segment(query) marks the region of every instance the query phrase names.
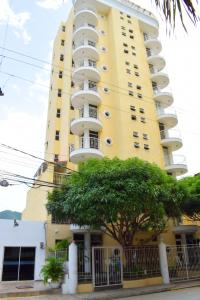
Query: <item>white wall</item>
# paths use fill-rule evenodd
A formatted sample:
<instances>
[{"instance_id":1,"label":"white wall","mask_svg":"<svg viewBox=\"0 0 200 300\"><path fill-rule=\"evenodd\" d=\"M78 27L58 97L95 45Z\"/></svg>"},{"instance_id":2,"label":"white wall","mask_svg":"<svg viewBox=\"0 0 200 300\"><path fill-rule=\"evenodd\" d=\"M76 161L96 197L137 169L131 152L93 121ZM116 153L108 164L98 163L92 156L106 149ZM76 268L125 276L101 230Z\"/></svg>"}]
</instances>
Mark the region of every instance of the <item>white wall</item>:
<instances>
[{"instance_id":1,"label":"white wall","mask_svg":"<svg viewBox=\"0 0 200 300\"><path fill-rule=\"evenodd\" d=\"M40 243L42 242L46 245L45 236L45 226L44 222L19 221L16 222L20 225L15 227L13 220L4 220L0 219L0 282L2 277L3 263L4 251L4 247L8 246L9 247L36 247L35 265L35 269L34 280L41 280L40 270L45 261L45 249L40 249Z\"/></svg>"}]
</instances>

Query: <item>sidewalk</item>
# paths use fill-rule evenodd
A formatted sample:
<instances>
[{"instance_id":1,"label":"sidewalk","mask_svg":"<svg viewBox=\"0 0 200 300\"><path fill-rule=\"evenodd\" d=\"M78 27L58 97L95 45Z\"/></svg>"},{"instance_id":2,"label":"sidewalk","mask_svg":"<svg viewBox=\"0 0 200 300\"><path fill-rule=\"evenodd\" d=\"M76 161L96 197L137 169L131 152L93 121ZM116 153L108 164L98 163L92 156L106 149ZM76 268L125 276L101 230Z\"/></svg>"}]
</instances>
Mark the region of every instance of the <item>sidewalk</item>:
<instances>
[{"instance_id":1,"label":"sidewalk","mask_svg":"<svg viewBox=\"0 0 200 300\"><path fill-rule=\"evenodd\" d=\"M3 299L19 297L27 297L44 295L43 299L49 299L51 298L57 300L73 300L106 300L126 298L128 297L144 295L163 292L181 289L196 287L200 286L200 281L194 281L165 285L150 286L146 287L130 289L119 289L107 290L95 292L88 294L79 294L71 296L69 295L61 295L61 289L51 289L47 286L46 286L41 282L35 282L31 281L29 282L18 282L0 283L0 299ZM47 295L47 297L44 296Z\"/></svg>"}]
</instances>

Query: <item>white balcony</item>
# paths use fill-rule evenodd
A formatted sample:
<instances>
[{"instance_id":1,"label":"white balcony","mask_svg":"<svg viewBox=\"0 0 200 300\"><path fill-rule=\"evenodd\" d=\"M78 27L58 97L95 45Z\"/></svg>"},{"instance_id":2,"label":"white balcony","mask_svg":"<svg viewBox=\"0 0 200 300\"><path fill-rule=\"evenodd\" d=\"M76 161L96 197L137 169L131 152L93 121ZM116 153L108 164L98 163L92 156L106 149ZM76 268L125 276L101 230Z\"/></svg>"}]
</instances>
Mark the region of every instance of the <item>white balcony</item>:
<instances>
[{"instance_id":1,"label":"white balcony","mask_svg":"<svg viewBox=\"0 0 200 300\"><path fill-rule=\"evenodd\" d=\"M96 158L100 159L103 158L103 154L101 148L101 143L99 139L97 138L89 138L81 137L79 140L79 141L78 145L71 145L70 148L70 160L71 162L76 164L82 161L84 161L90 158Z\"/></svg>"},{"instance_id":2,"label":"white balcony","mask_svg":"<svg viewBox=\"0 0 200 300\"><path fill-rule=\"evenodd\" d=\"M92 41L88 40L77 42L73 47L74 51L73 52L73 57L74 61L78 60L79 59L83 59L81 58L86 57L97 61L98 59L99 61L99 52L96 46L96 43Z\"/></svg>"},{"instance_id":3,"label":"white balcony","mask_svg":"<svg viewBox=\"0 0 200 300\"><path fill-rule=\"evenodd\" d=\"M160 72L154 68L151 68L151 79L152 83L158 87L160 89L162 89L166 87L169 83L169 78L167 74L162 72Z\"/></svg>"},{"instance_id":4,"label":"white balcony","mask_svg":"<svg viewBox=\"0 0 200 300\"><path fill-rule=\"evenodd\" d=\"M145 47L151 50L154 55L156 55L160 53L162 49L162 46L160 41L154 38L147 36L145 36L144 39L145 40L144 43Z\"/></svg>"},{"instance_id":5,"label":"white balcony","mask_svg":"<svg viewBox=\"0 0 200 300\"><path fill-rule=\"evenodd\" d=\"M172 94L170 92L166 92L162 91L158 88L157 87L153 87L154 99L155 101L160 103L161 104L163 108L167 108L167 107L171 106L174 100Z\"/></svg>"},{"instance_id":6,"label":"white balcony","mask_svg":"<svg viewBox=\"0 0 200 300\"><path fill-rule=\"evenodd\" d=\"M89 87L88 85L85 87L83 86L73 91L73 95L71 97L71 103L74 108L79 109L85 105L83 104L89 104L97 106L101 103L101 98L98 92L97 86Z\"/></svg>"},{"instance_id":7,"label":"white balcony","mask_svg":"<svg viewBox=\"0 0 200 300\"><path fill-rule=\"evenodd\" d=\"M91 41L97 42L99 38L99 35L97 30L94 25L88 24L82 24L77 27L75 27L73 37L73 41L76 42L77 42L84 39L85 38L87 38L89 40L93 40Z\"/></svg>"},{"instance_id":8,"label":"white balcony","mask_svg":"<svg viewBox=\"0 0 200 300\"><path fill-rule=\"evenodd\" d=\"M165 110L161 108L157 107L157 114L158 122L164 124L164 127L167 129L174 127L177 125L178 121L175 109L173 108L172 108Z\"/></svg>"},{"instance_id":9,"label":"white balcony","mask_svg":"<svg viewBox=\"0 0 200 300\"><path fill-rule=\"evenodd\" d=\"M72 77L73 81L78 82L82 81L86 79L97 82L101 81L100 80L100 74L96 66L96 61L86 60L87 59L80 61L77 63L76 64L75 69L72 75Z\"/></svg>"},{"instance_id":10,"label":"white balcony","mask_svg":"<svg viewBox=\"0 0 200 300\"><path fill-rule=\"evenodd\" d=\"M148 64L154 67L155 67L156 73L157 72L158 72L164 69L164 68L166 64L165 60L162 56L158 55L153 55L151 56L150 56L147 58ZM155 72L155 71L153 72L154 74Z\"/></svg>"},{"instance_id":11,"label":"white balcony","mask_svg":"<svg viewBox=\"0 0 200 300\"><path fill-rule=\"evenodd\" d=\"M181 148L183 144L182 145L182 141L181 136L179 131L174 129L175 130L164 130L160 131L161 141L161 145L164 147L166 147L172 151L175 151Z\"/></svg>"},{"instance_id":12,"label":"white balcony","mask_svg":"<svg viewBox=\"0 0 200 300\"><path fill-rule=\"evenodd\" d=\"M90 230L90 226L80 226L75 224L71 224L70 226L70 230L74 233L84 233L89 231Z\"/></svg>"},{"instance_id":13,"label":"white balcony","mask_svg":"<svg viewBox=\"0 0 200 300\"><path fill-rule=\"evenodd\" d=\"M72 0L74 7L75 11L77 12L87 8L88 9L92 9L90 10L96 11L95 5L95 1L93 0Z\"/></svg>"},{"instance_id":14,"label":"white balcony","mask_svg":"<svg viewBox=\"0 0 200 300\"><path fill-rule=\"evenodd\" d=\"M71 125L71 130L73 134L81 136L82 135L83 135L85 129L91 130L97 132L99 132L102 128L103 127L102 124L98 118L98 113L96 108L90 107L89 108L88 114L87 114L81 110L80 110L79 114L79 118L72 120Z\"/></svg>"},{"instance_id":15,"label":"white balcony","mask_svg":"<svg viewBox=\"0 0 200 300\"><path fill-rule=\"evenodd\" d=\"M168 174L170 174L174 176L179 176L183 175L188 172L188 169L186 164L185 157L181 155L175 155L170 159L165 161L165 170L166 170Z\"/></svg>"},{"instance_id":16,"label":"white balcony","mask_svg":"<svg viewBox=\"0 0 200 300\"><path fill-rule=\"evenodd\" d=\"M86 7L82 9L75 12L75 16L74 20L75 26L79 26L80 24L88 22L90 24L94 26L96 26L98 23L98 17L96 13L97 12L92 9Z\"/></svg>"}]
</instances>

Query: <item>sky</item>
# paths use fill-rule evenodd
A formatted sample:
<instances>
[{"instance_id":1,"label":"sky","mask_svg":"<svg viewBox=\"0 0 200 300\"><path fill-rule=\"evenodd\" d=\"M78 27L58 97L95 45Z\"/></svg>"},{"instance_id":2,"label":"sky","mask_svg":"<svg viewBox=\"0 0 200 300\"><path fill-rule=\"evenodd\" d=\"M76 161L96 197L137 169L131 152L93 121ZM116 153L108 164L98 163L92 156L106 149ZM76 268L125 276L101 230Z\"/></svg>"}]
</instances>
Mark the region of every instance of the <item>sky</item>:
<instances>
[{"instance_id":1,"label":"sky","mask_svg":"<svg viewBox=\"0 0 200 300\"><path fill-rule=\"evenodd\" d=\"M0 0L0 85L5 95L0 98L0 143L5 144L35 155L43 158L47 114L48 92L52 46L58 27L61 21L66 19L72 5L71 0ZM136 0L133 2L152 11L158 18L160 25L159 39L162 43L163 49L161 53L165 58L166 62L165 72L170 76L170 86L166 89L172 92L174 97L174 104L179 120L178 129L181 133L184 146L178 152L181 158L185 156L188 167L188 176L200 172L200 98L199 93L200 79L199 75L200 65L200 26L193 26L189 20L185 21L188 31L187 35L178 21L176 30L169 35L166 31L166 25L150 0ZM2 170L32 178L42 161L21 154L15 151L10 151L4 147L0 146L0 179L3 179ZM22 211L25 207L26 195L28 187L22 184L5 187L0 187L0 211L7 209ZM18 55L22 53L28 56ZM30 56L36 58L37 60L30 58Z\"/></svg>"}]
</instances>

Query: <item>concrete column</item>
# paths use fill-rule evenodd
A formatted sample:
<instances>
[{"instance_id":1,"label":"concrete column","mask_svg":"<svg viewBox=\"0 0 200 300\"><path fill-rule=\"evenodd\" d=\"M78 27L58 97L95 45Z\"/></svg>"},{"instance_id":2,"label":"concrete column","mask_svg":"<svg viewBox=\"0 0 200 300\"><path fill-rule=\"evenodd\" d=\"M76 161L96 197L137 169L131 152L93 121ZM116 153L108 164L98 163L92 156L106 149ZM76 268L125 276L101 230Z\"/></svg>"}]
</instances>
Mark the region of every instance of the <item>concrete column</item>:
<instances>
[{"instance_id":1,"label":"concrete column","mask_svg":"<svg viewBox=\"0 0 200 300\"><path fill-rule=\"evenodd\" d=\"M90 147L90 142L89 133L89 129L84 129L84 148L89 149Z\"/></svg>"},{"instance_id":2,"label":"concrete column","mask_svg":"<svg viewBox=\"0 0 200 300\"><path fill-rule=\"evenodd\" d=\"M69 252L68 271L68 275L65 276L64 284L62 286L62 293L65 294L76 294L77 290L78 280L78 257L77 246L74 241L70 244L69 248Z\"/></svg>"},{"instance_id":3,"label":"concrete column","mask_svg":"<svg viewBox=\"0 0 200 300\"><path fill-rule=\"evenodd\" d=\"M166 246L164 242L162 240L159 245L159 253L160 265L161 273L164 285L165 284L169 284L170 282L169 276L168 263L167 257Z\"/></svg>"},{"instance_id":4,"label":"concrete column","mask_svg":"<svg viewBox=\"0 0 200 300\"><path fill-rule=\"evenodd\" d=\"M88 80L84 80L84 90L88 90L89 89L89 85Z\"/></svg>"},{"instance_id":5,"label":"concrete column","mask_svg":"<svg viewBox=\"0 0 200 300\"><path fill-rule=\"evenodd\" d=\"M86 272L90 273L91 271L91 236L90 232L86 232L84 235L84 247L85 263L84 261L85 272Z\"/></svg>"},{"instance_id":6,"label":"concrete column","mask_svg":"<svg viewBox=\"0 0 200 300\"><path fill-rule=\"evenodd\" d=\"M89 116L89 104L87 103L88 104L84 104L84 111L83 109L84 113L84 118L88 118Z\"/></svg>"}]
</instances>

